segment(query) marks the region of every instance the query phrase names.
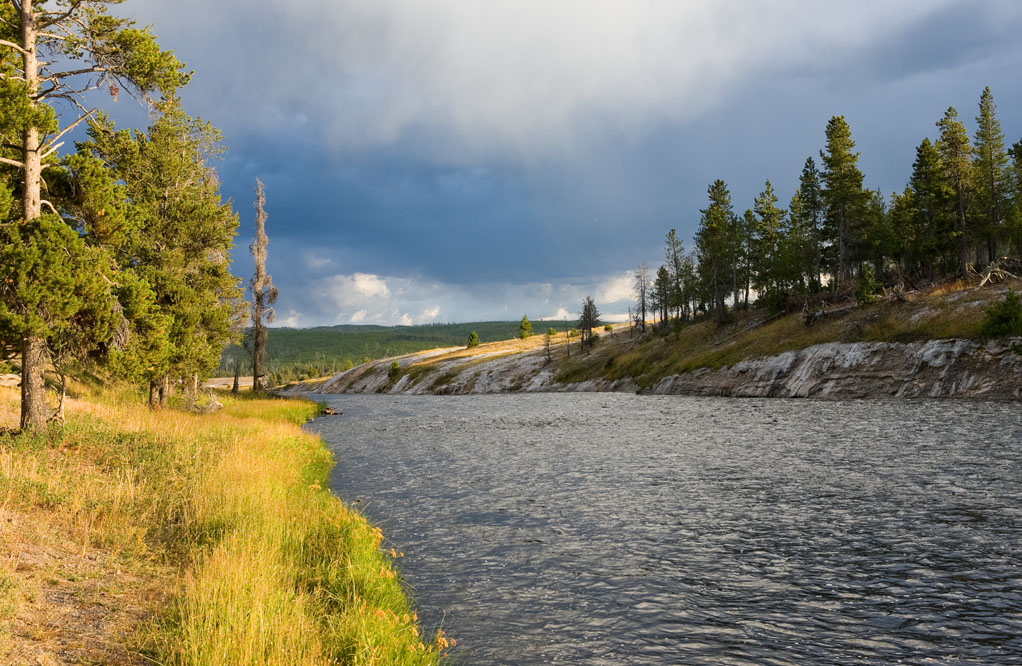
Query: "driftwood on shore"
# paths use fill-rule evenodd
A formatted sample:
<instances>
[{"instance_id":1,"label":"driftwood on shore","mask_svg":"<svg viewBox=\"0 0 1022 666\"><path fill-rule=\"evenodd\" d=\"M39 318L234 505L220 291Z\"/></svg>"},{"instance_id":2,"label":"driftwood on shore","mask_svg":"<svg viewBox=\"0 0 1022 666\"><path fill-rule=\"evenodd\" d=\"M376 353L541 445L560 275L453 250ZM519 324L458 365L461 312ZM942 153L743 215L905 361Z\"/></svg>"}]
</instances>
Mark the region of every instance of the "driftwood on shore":
<instances>
[{"instance_id":1,"label":"driftwood on shore","mask_svg":"<svg viewBox=\"0 0 1022 666\"><path fill-rule=\"evenodd\" d=\"M858 304L851 305L835 308L803 312L802 317L803 321L806 326L810 326L820 319L841 316L858 308Z\"/></svg>"},{"instance_id":2,"label":"driftwood on shore","mask_svg":"<svg viewBox=\"0 0 1022 666\"><path fill-rule=\"evenodd\" d=\"M977 290L983 287L988 281L994 283L1000 282L1009 279L1019 280L1018 276L1010 272L1001 266L999 262L991 262L981 274L976 274L977 277L980 277L980 281L976 288Z\"/></svg>"}]
</instances>

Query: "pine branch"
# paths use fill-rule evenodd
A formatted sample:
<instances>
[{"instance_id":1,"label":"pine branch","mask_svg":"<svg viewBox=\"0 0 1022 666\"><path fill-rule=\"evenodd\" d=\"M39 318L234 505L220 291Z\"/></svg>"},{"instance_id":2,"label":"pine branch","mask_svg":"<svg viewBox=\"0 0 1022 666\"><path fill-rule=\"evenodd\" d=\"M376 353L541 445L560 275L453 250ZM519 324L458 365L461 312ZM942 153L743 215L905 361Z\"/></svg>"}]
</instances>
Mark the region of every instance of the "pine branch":
<instances>
[{"instance_id":1,"label":"pine branch","mask_svg":"<svg viewBox=\"0 0 1022 666\"><path fill-rule=\"evenodd\" d=\"M0 163L9 165L14 166L18 168L24 168L25 166L24 162L18 161L3 157L0 157Z\"/></svg>"},{"instance_id":2,"label":"pine branch","mask_svg":"<svg viewBox=\"0 0 1022 666\"><path fill-rule=\"evenodd\" d=\"M20 45L16 43L5 40L0 40L0 46L6 46L15 50L23 55L30 55L30 52L24 48Z\"/></svg>"},{"instance_id":3,"label":"pine branch","mask_svg":"<svg viewBox=\"0 0 1022 666\"><path fill-rule=\"evenodd\" d=\"M52 13L45 13L42 15L46 18L39 22L40 27L45 29L53 25L59 24L71 17L77 10L83 4L84 0L74 0L64 12L58 14Z\"/></svg>"},{"instance_id":4,"label":"pine branch","mask_svg":"<svg viewBox=\"0 0 1022 666\"><path fill-rule=\"evenodd\" d=\"M61 146L63 142L57 143L62 137L84 121L94 115L96 109L92 109L67 126L39 149L43 152L42 159L43 159Z\"/></svg>"}]
</instances>

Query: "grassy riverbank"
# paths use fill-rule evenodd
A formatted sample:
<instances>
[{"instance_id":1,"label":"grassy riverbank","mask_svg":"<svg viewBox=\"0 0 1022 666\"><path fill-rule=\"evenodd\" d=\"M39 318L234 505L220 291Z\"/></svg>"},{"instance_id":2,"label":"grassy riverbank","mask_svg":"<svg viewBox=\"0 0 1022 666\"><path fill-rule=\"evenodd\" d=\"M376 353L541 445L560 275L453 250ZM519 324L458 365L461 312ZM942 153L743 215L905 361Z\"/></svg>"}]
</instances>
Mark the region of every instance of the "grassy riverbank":
<instances>
[{"instance_id":1,"label":"grassy riverbank","mask_svg":"<svg viewBox=\"0 0 1022 666\"><path fill-rule=\"evenodd\" d=\"M0 664L70 664L74 663L203 665L264 664L438 664L449 641L442 635L424 640L395 573L392 553L381 548L382 534L344 506L323 487L333 459L320 440L299 429L316 408L304 401L222 399L226 407L216 414L198 415L172 411L151 412L136 399L106 395L70 403L67 428L41 437L7 434L0 436ZM0 427L11 429L17 422L17 395L14 389L0 389Z\"/></svg>"},{"instance_id":2,"label":"grassy riverbank","mask_svg":"<svg viewBox=\"0 0 1022 666\"><path fill-rule=\"evenodd\" d=\"M1016 280L1006 284L988 285L981 289L960 282L938 285L926 290L905 295L902 300L882 300L866 305L837 307L808 326L802 313L775 315L755 309L743 312L727 325L720 325L707 319L664 334L651 333L640 338L623 339L616 345L598 345L591 354L578 354L569 359L558 359L558 381L568 383L595 379L600 380L634 379L639 387L651 386L665 377L704 368L714 369L731 366L741 361L805 349L822 343L889 342L920 342L937 339L982 339L981 329L987 308L1002 299L1009 286L1019 287Z\"/></svg>"}]
</instances>

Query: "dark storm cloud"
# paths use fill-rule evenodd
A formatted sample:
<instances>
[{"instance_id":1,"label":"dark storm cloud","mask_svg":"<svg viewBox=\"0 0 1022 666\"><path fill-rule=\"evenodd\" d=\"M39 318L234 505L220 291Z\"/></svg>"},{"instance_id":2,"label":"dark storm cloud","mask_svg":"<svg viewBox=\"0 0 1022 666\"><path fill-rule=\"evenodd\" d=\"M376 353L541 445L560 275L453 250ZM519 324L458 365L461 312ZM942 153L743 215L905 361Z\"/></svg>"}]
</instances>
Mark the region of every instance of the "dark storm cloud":
<instances>
[{"instance_id":1,"label":"dark storm cloud","mask_svg":"<svg viewBox=\"0 0 1022 666\"><path fill-rule=\"evenodd\" d=\"M281 290L281 309L290 323L490 318L507 310L513 318L532 301L550 312L575 310L582 291L600 292L623 311L621 277L642 259L656 265L667 228L689 237L695 231L709 181L721 177L730 184L739 213L770 178L783 199L791 195L806 156L819 154L828 117L844 113L851 124L869 186L889 191L903 187L918 140L934 133L933 122L953 103L970 122L983 85L992 86L1009 140L1018 140L1020 50L1015 40L1022 11L1015 3L918 2L837 4L808 2L744 3L488 2L381 0L373 3L247 0L130 0L121 7L153 28L198 74L183 95L187 109L220 127L231 150L220 167L225 194L233 198L244 222L235 271L247 276L252 192L256 176L268 184L271 271Z\"/></svg>"}]
</instances>

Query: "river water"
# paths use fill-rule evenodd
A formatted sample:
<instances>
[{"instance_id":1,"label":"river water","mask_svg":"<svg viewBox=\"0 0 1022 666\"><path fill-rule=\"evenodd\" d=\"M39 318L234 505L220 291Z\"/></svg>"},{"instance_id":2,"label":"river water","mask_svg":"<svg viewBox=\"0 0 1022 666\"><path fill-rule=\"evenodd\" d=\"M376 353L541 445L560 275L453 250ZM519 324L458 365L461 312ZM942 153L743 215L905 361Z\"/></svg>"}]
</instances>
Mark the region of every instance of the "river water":
<instances>
[{"instance_id":1,"label":"river water","mask_svg":"<svg viewBox=\"0 0 1022 666\"><path fill-rule=\"evenodd\" d=\"M331 396L329 403L344 414L315 420L308 428L322 435L338 458L330 486L344 500L362 509L406 556L398 561L426 628L440 625L459 642L453 653L465 664L770 664L949 663L1022 664L1022 407L1009 403L750 400L614 394L517 394L484 396Z\"/></svg>"}]
</instances>

